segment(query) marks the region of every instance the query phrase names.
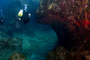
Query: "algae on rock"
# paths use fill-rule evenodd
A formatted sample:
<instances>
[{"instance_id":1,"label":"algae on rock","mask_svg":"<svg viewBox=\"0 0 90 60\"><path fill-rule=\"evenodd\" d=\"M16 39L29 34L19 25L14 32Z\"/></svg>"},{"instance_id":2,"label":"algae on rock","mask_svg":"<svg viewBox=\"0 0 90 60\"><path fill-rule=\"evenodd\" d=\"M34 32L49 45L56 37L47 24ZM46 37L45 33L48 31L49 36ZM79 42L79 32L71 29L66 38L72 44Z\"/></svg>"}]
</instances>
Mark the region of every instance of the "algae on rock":
<instances>
[{"instance_id":1,"label":"algae on rock","mask_svg":"<svg viewBox=\"0 0 90 60\"><path fill-rule=\"evenodd\" d=\"M15 52L10 56L9 60L26 60L26 58L21 54L17 52Z\"/></svg>"}]
</instances>

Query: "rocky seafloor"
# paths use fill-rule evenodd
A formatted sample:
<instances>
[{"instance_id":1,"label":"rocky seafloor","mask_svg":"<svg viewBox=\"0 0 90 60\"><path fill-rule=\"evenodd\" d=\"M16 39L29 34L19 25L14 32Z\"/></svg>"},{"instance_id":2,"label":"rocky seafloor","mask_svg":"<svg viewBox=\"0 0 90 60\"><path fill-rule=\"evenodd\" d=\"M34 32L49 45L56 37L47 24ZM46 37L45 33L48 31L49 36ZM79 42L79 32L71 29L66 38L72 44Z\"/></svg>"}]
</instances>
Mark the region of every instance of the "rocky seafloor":
<instances>
[{"instance_id":1,"label":"rocky seafloor","mask_svg":"<svg viewBox=\"0 0 90 60\"><path fill-rule=\"evenodd\" d=\"M39 26L39 27L36 28L36 25L35 27L31 29L27 32L28 31L23 30L24 32L19 31L19 33L15 31L13 33L13 37L10 36L3 32L0 32L0 60L9 60L7 59L11 60L13 60L8 58L12 55L13 57L13 55L17 57L19 52L21 57L23 54L26 60L45 60L46 55L56 46L57 46L57 39L58 39L56 34L53 30L49 30L45 29L50 27L44 27L43 25L43 28ZM39 29L40 28L42 29ZM14 57L13 58L14 60Z\"/></svg>"},{"instance_id":2,"label":"rocky seafloor","mask_svg":"<svg viewBox=\"0 0 90 60\"><path fill-rule=\"evenodd\" d=\"M36 12L36 14L37 22L40 23L50 25L52 28L56 33L58 37L58 41L59 47L55 48L52 52L49 53L46 59L47 60L90 60L90 1L88 0L42 0L40 3L40 4Z\"/></svg>"}]
</instances>

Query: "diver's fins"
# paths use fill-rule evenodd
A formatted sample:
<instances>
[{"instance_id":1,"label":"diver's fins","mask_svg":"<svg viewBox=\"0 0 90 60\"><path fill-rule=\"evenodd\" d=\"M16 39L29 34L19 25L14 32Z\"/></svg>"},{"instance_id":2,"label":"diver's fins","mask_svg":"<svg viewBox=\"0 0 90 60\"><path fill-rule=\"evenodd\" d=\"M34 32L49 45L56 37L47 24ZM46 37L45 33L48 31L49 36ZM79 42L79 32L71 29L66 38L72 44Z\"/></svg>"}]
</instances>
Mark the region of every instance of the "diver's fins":
<instances>
[{"instance_id":1,"label":"diver's fins","mask_svg":"<svg viewBox=\"0 0 90 60\"><path fill-rule=\"evenodd\" d=\"M16 28L18 28L19 30L20 26L20 25L18 21L16 21Z\"/></svg>"}]
</instances>

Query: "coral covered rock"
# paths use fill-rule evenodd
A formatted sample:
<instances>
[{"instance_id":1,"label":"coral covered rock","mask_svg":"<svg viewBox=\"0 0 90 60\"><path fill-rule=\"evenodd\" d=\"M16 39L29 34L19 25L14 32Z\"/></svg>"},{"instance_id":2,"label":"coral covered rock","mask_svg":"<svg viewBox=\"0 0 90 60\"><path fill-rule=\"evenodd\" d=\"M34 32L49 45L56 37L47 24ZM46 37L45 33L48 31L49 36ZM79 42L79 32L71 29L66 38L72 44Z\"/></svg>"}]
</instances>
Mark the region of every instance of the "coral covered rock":
<instances>
[{"instance_id":1,"label":"coral covered rock","mask_svg":"<svg viewBox=\"0 0 90 60\"><path fill-rule=\"evenodd\" d=\"M90 60L90 51L84 51L80 52L73 52L69 53L72 55L70 55L72 60Z\"/></svg>"},{"instance_id":2,"label":"coral covered rock","mask_svg":"<svg viewBox=\"0 0 90 60\"><path fill-rule=\"evenodd\" d=\"M62 47L57 47L56 49L49 53L46 59L47 60L90 60L90 51L86 50L81 50L81 48L77 49L77 51L71 52L70 52L64 48Z\"/></svg>"},{"instance_id":3,"label":"coral covered rock","mask_svg":"<svg viewBox=\"0 0 90 60\"><path fill-rule=\"evenodd\" d=\"M59 43L61 47L62 46L69 51L70 55L70 56L74 56L70 58L72 59L68 59L71 60L90 60L90 52L89 54L90 50L90 0L42 0L40 3L40 4L36 12L36 14L37 22L50 25L54 30L56 32L59 39ZM53 59L53 57L56 58L55 55L58 53L56 52L52 52L51 55L48 56L52 58L49 59L54 60L59 60L62 58L58 59ZM68 60L67 59L64 58L64 60ZM60 54L61 52L60 51L62 50L59 50ZM62 55L58 55L60 56ZM63 56L65 56L64 54Z\"/></svg>"},{"instance_id":4,"label":"coral covered rock","mask_svg":"<svg viewBox=\"0 0 90 60\"><path fill-rule=\"evenodd\" d=\"M61 45L67 48L70 48L74 46L82 41L88 41L90 37L90 16L89 18L90 14L90 1L88 0L82 0L84 1L80 0L42 0L40 3L40 5L37 10L36 14L37 20L38 22L51 25L51 26L55 31L57 34Z\"/></svg>"},{"instance_id":5,"label":"coral covered rock","mask_svg":"<svg viewBox=\"0 0 90 60\"><path fill-rule=\"evenodd\" d=\"M59 47L57 48L52 52L49 53L46 59L47 60L69 60L69 56L70 56L68 51L62 47Z\"/></svg>"},{"instance_id":6,"label":"coral covered rock","mask_svg":"<svg viewBox=\"0 0 90 60\"><path fill-rule=\"evenodd\" d=\"M9 60L26 60L26 58L21 54L17 52L15 52L10 56Z\"/></svg>"},{"instance_id":7,"label":"coral covered rock","mask_svg":"<svg viewBox=\"0 0 90 60\"><path fill-rule=\"evenodd\" d=\"M0 60L7 60L10 55L13 51L19 51L20 52L22 48L22 39L18 38L3 38L5 39L0 39Z\"/></svg>"},{"instance_id":8,"label":"coral covered rock","mask_svg":"<svg viewBox=\"0 0 90 60\"><path fill-rule=\"evenodd\" d=\"M17 49L21 49L22 41L22 39L18 38L8 38L6 39L0 39L0 45L1 47L0 48L4 48L4 47L6 48L10 47L8 48ZM1 50L3 49L0 49Z\"/></svg>"}]
</instances>

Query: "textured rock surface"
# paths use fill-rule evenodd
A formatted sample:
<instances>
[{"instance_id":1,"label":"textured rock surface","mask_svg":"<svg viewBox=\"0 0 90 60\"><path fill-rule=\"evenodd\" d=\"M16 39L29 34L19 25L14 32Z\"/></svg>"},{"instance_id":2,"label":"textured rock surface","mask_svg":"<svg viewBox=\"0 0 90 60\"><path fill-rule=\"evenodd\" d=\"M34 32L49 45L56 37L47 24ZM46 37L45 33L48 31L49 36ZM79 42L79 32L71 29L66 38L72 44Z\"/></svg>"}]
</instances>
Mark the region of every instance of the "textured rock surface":
<instances>
[{"instance_id":1,"label":"textured rock surface","mask_svg":"<svg viewBox=\"0 0 90 60\"><path fill-rule=\"evenodd\" d=\"M10 56L9 60L26 60L26 58L21 54L17 52L15 52Z\"/></svg>"},{"instance_id":2,"label":"textured rock surface","mask_svg":"<svg viewBox=\"0 0 90 60\"><path fill-rule=\"evenodd\" d=\"M37 20L38 22L51 25L52 27L56 32L59 38L59 40L64 47L70 48L74 46L82 41L87 41L90 37L90 16L89 18L90 14L90 1L88 0L82 0L84 1L78 0L42 0L40 3L40 5L37 10L36 14Z\"/></svg>"},{"instance_id":3,"label":"textured rock surface","mask_svg":"<svg viewBox=\"0 0 90 60\"><path fill-rule=\"evenodd\" d=\"M46 59L47 60L90 60L90 50L83 50L82 48L78 48L77 51L70 52L64 48L62 47L57 47L56 49L49 53Z\"/></svg>"},{"instance_id":4,"label":"textured rock surface","mask_svg":"<svg viewBox=\"0 0 90 60\"><path fill-rule=\"evenodd\" d=\"M2 48L10 48L17 49L21 49L22 44L22 40L17 38L9 38L5 39L0 39L0 47L1 45L0 50L2 50Z\"/></svg>"},{"instance_id":5,"label":"textured rock surface","mask_svg":"<svg viewBox=\"0 0 90 60\"><path fill-rule=\"evenodd\" d=\"M52 52L49 53L46 59L47 60L71 60L69 59L70 55L68 51L62 47L59 47L57 48Z\"/></svg>"},{"instance_id":6,"label":"textured rock surface","mask_svg":"<svg viewBox=\"0 0 90 60\"><path fill-rule=\"evenodd\" d=\"M17 51L19 51L20 52L22 48L22 39L18 38L8 38L10 37L2 39L0 37L0 60L8 60L8 58L12 52Z\"/></svg>"},{"instance_id":7,"label":"textured rock surface","mask_svg":"<svg viewBox=\"0 0 90 60\"><path fill-rule=\"evenodd\" d=\"M67 49L69 52L72 60L90 60L90 52L89 54L90 50L90 1L88 0L42 0L40 3L40 5L37 10L36 12L37 22L50 25L55 31L57 33L59 40L59 42L60 46L66 47L64 48ZM53 53L50 55L53 56L53 54L56 55ZM61 53L60 51L62 50L59 50L60 54ZM54 58L56 58L55 55ZM57 54L56 51L55 53ZM61 56L63 55L58 55ZM63 59L66 60L68 59ZM52 58L51 60L53 60ZM56 60L58 60L57 58Z\"/></svg>"}]
</instances>

